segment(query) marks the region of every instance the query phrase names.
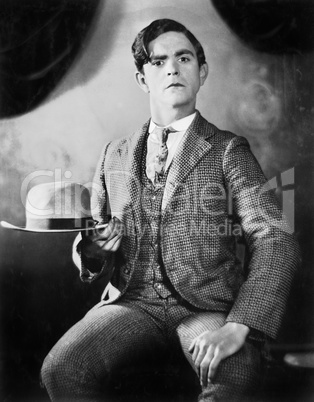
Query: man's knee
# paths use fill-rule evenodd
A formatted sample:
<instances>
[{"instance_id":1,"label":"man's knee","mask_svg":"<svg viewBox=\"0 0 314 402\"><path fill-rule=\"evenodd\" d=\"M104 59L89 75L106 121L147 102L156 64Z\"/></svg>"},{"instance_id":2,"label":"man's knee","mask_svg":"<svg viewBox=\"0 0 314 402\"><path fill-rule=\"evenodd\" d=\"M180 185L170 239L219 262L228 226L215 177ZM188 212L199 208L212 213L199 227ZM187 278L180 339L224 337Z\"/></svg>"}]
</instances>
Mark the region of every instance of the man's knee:
<instances>
[{"instance_id":1,"label":"man's knee","mask_svg":"<svg viewBox=\"0 0 314 402\"><path fill-rule=\"evenodd\" d=\"M40 376L42 385L46 388L49 393L49 389L59 388L64 386L63 382L69 383L69 378L75 378L78 374L78 369L81 365L79 359L75 358L75 354L73 354L54 348L46 357L41 368Z\"/></svg>"},{"instance_id":2,"label":"man's knee","mask_svg":"<svg viewBox=\"0 0 314 402\"><path fill-rule=\"evenodd\" d=\"M60 374L63 368L59 367L59 363L50 352L46 357L42 365L40 373L40 382L42 387L45 388L49 395L51 396L51 392L54 388L58 388L58 384L62 377Z\"/></svg>"},{"instance_id":3,"label":"man's knee","mask_svg":"<svg viewBox=\"0 0 314 402\"><path fill-rule=\"evenodd\" d=\"M42 386L45 387L49 395L52 400L67 400L63 398L75 395L84 395L89 389L98 390L99 386L92 366L90 366L89 361L84 358L84 354L77 348L72 344L67 342L65 343L58 343L45 358L41 370L40 376Z\"/></svg>"},{"instance_id":4,"label":"man's knee","mask_svg":"<svg viewBox=\"0 0 314 402\"><path fill-rule=\"evenodd\" d=\"M219 402L252 401L252 398L259 389L261 382L262 371L261 362L261 352L258 348L247 342L243 348L237 353L220 362L216 375L212 382L202 389L199 401L202 402Z\"/></svg>"}]
</instances>

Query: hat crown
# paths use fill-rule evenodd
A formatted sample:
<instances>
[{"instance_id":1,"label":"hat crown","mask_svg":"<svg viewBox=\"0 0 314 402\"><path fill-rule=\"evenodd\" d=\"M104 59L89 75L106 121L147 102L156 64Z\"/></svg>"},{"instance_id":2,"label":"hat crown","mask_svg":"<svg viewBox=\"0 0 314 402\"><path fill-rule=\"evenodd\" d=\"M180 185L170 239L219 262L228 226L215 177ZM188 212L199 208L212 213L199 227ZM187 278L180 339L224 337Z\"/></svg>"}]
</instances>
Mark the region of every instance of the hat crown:
<instances>
[{"instance_id":1,"label":"hat crown","mask_svg":"<svg viewBox=\"0 0 314 402\"><path fill-rule=\"evenodd\" d=\"M91 217L90 204L90 195L88 189L81 184L72 182L52 182L50 183L45 183L34 186L27 194L26 205L26 217L30 217L39 219L44 218L61 219Z\"/></svg>"},{"instance_id":2,"label":"hat crown","mask_svg":"<svg viewBox=\"0 0 314 402\"><path fill-rule=\"evenodd\" d=\"M66 229L72 227L86 227L86 221L92 221L90 202L90 194L87 188L80 183L70 182L53 182L40 184L35 186L28 192L26 202L26 229Z\"/></svg>"}]
</instances>

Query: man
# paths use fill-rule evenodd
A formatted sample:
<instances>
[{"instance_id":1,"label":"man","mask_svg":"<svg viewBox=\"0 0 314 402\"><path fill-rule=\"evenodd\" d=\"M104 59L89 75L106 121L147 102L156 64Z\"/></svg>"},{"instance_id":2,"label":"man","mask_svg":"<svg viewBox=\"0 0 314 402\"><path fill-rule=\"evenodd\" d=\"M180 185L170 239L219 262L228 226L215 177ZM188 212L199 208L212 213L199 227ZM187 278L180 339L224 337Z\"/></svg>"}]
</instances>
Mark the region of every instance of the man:
<instances>
[{"instance_id":1,"label":"man","mask_svg":"<svg viewBox=\"0 0 314 402\"><path fill-rule=\"evenodd\" d=\"M111 142L105 146L95 177L96 197L95 219L106 222L109 201L113 216L105 230L83 235L76 248L81 257L80 267L82 280L91 281L104 276L108 284L102 301L96 306L60 340L47 357L42 369L43 381L53 401L85 400L90 401L106 400L106 386L111 377L117 375L123 367L138 366L157 355L183 354L200 379L200 401L243 400L251 395L259 381L260 353L265 338L276 338L284 312L288 294L299 259L298 247L285 222L274 195L265 187L266 181L245 139L220 130L205 120L195 108L197 93L207 78L208 70L202 46L184 26L172 20L162 19L153 22L138 34L132 46L137 71L136 80L141 89L149 94L151 118L139 131L128 137ZM235 250L235 237L243 233L246 240L249 258L247 271L238 265ZM233 224L229 221L233 209Z\"/></svg>"}]
</instances>

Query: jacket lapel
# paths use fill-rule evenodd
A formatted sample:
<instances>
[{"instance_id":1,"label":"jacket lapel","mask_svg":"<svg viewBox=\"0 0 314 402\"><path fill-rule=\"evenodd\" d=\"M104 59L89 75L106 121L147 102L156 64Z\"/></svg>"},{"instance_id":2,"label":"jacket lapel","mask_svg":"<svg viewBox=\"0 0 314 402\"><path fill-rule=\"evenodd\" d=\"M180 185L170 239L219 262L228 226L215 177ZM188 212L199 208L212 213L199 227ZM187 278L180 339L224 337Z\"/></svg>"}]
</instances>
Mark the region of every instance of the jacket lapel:
<instances>
[{"instance_id":1,"label":"jacket lapel","mask_svg":"<svg viewBox=\"0 0 314 402\"><path fill-rule=\"evenodd\" d=\"M210 124L198 113L188 129L179 145L169 170L164 194L163 209L165 210L167 206L174 194L177 188L194 169L199 162L211 149L211 145L208 139L215 134L215 132Z\"/></svg>"},{"instance_id":2,"label":"jacket lapel","mask_svg":"<svg viewBox=\"0 0 314 402\"><path fill-rule=\"evenodd\" d=\"M143 151L147 131L149 125L149 121L142 125L144 126L132 135L127 141L127 143L123 143L118 150L119 157L123 175L125 180L126 187L130 196L133 211L137 219L137 223L141 218L140 214L141 190L141 171Z\"/></svg>"},{"instance_id":3,"label":"jacket lapel","mask_svg":"<svg viewBox=\"0 0 314 402\"><path fill-rule=\"evenodd\" d=\"M177 188L193 170L199 162L211 149L209 138L215 134L215 132L211 125L198 113L188 129L179 145L169 170L165 189L164 193L163 210L166 210L167 205L173 196ZM126 186L128 190L137 222L141 220L140 212L141 192L141 172L143 149L149 124L148 120L139 131L134 133L118 150L120 160L123 174L124 174Z\"/></svg>"}]
</instances>

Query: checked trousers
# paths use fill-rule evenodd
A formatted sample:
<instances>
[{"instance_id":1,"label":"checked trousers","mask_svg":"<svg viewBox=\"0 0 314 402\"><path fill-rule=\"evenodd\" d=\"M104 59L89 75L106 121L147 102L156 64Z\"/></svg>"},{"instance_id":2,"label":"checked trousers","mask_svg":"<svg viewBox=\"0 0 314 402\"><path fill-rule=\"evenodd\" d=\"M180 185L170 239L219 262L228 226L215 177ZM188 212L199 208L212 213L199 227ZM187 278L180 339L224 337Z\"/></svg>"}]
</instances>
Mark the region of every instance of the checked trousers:
<instances>
[{"instance_id":1,"label":"checked trousers","mask_svg":"<svg viewBox=\"0 0 314 402\"><path fill-rule=\"evenodd\" d=\"M177 353L183 354L191 366L191 376L195 375L193 362L188 349L193 339L205 331L212 331L222 326L225 321L225 313L201 311L185 302L171 296L165 299L157 298L148 302L144 300L125 298L114 304L99 306L97 305L92 309L60 339L47 356L42 366L41 379L52 401L70 402L75 401L87 402L114 401L114 396L109 390L111 379L117 376L123 369L149 363L153 365L157 357L165 360ZM195 395L195 401L203 402L224 401L252 401L251 396L258 387L261 373L260 366L260 350L248 341L239 352L221 362L213 382L200 390L199 396Z\"/></svg>"}]
</instances>

